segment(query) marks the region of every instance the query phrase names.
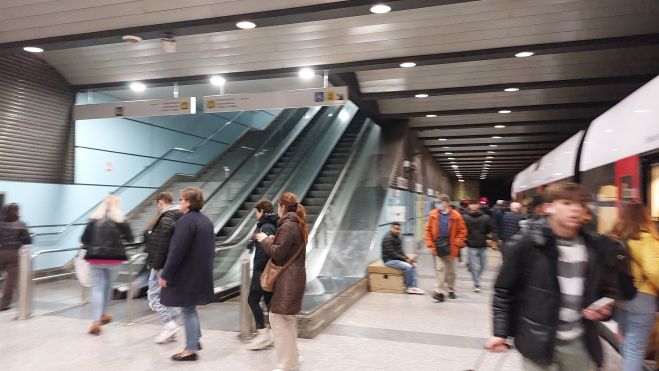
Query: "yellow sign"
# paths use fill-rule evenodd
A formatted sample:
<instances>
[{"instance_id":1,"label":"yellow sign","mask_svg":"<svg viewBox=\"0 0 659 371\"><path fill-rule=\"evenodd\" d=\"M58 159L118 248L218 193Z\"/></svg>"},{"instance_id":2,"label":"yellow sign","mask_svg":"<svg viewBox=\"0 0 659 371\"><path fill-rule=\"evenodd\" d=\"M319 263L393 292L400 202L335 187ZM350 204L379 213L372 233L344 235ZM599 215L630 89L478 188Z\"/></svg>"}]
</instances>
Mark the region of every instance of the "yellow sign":
<instances>
[{"instance_id":1,"label":"yellow sign","mask_svg":"<svg viewBox=\"0 0 659 371\"><path fill-rule=\"evenodd\" d=\"M189 108L189 103L186 101L182 101L180 104L180 109L183 110L188 110Z\"/></svg>"},{"instance_id":2,"label":"yellow sign","mask_svg":"<svg viewBox=\"0 0 659 371\"><path fill-rule=\"evenodd\" d=\"M326 93L327 99L328 101L332 101L336 100L336 95L334 91L329 91Z\"/></svg>"},{"instance_id":3,"label":"yellow sign","mask_svg":"<svg viewBox=\"0 0 659 371\"><path fill-rule=\"evenodd\" d=\"M210 109L215 108L216 106L215 101L213 100L207 100L207 108Z\"/></svg>"}]
</instances>

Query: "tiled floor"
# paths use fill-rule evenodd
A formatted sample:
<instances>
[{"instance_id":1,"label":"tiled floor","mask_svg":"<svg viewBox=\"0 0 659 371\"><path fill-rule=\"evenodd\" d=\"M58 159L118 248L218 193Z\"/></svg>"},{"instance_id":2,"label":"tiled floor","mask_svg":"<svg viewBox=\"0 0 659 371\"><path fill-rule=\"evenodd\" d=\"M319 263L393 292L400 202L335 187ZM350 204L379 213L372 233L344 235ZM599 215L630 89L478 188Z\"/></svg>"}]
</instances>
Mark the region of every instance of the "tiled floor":
<instances>
[{"instance_id":1,"label":"tiled floor","mask_svg":"<svg viewBox=\"0 0 659 371\"><path fill-rule=\"evenodd\" d=\"M521 358L515 351L505 355L484 353L481 348L491 329L490 313L491 289L499 262L498 254L492 252L483 282L483 292L473 294L468 272L465 268L458 268L457 299L437 304L429 295L368 294L332 324L320 335L313 340L299 339L299 349L305 360L302 369L306 371L396 370L433 371L447 371L475 369L482 371L504 370L509 371L521 370ZM147 310L143 300L137 300L135 308L137 324L125 327L120 321L125 318L125 303L119 301L112 307L119 321L105 327L101 336L93 337L85 334L88 324L86 307L67 310L50 316L38 316L27 321L14 321L8 312L0 312L0 349L5 350L0 370L144 370L245 370L266 371L274 368L274 354L273 349L255 352L248 351L237 337L238 305L234 303L212 304L201 309L204 348L197 363L183 365L169 361L169 356L181 349L183 342L182 332L177 342L165 345L156 345L151 341L161 328L156 317ZM419 267L421 287L430 291L434 284L432 261L429 255L421 254Z\"/></svg>"}]
</instances>

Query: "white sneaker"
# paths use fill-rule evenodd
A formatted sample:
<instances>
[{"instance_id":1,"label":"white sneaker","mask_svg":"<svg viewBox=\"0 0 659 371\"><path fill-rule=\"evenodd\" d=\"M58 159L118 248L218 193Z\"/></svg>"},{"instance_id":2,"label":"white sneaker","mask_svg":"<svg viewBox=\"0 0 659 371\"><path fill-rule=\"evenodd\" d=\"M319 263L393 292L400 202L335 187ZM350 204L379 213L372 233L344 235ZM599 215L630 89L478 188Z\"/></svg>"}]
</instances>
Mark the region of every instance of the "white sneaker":
<instances>
[{"instance_id":1,"label":"white sneaker","mask_svg":"<svg viewBox=\"0 0 659 371\"><path fill-rule=\"evenodd\" d=\"M267 348L273 345L273 341L270 329L257 329L257 334L247 346L248 349L253 350L259 350Z\"/></svg>"},{"instance_id":2,"label":"white sneaker","mask_svg":"<svg viewBox=\"0 0 659 371\"><path fill-rule=\"evenodd\" d=\"M166 323L162 332L154 339L157 344L163 344L175 341L175 337L176 333L180 328L177 322L171 321Z\"/></svg>"},{"instance_id":3,"label":"white sneaker","mask_svg":"<svg viewBox=\"0 0 659 371\"><path fill-rule=\"evenodd\" d=\"M425 291L417 287L410 287L406 289L406 293L411 294L417 294L421 295L425 294Z\"/></svg>"},{"instance_id":4,"label":"white sneaker","mask_svg":"<svg viewBox=\"0 0 659 371\"><path fill-rule=\"evenodd\" d=\"M475 287L474 290L475 293L478 293L482 290L478 287Z\"/></svg>"}]
</instances>

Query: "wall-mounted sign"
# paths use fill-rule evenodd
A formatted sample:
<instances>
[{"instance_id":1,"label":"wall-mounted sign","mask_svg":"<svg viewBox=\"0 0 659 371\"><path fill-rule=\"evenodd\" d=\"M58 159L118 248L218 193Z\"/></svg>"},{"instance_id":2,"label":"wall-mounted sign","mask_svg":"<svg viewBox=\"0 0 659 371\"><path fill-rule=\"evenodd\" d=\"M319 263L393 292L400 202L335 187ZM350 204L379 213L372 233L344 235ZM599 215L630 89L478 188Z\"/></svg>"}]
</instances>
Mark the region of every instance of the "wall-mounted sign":
<instances>
[{"instance_id":1,"label":"wall-mounted sign","mask_svg":"<svg viewBox=\"0 0 659 371\"><path fill-rule=\"evenodd\" d=\"M430 188L428 188L427 191L427 195L430 196L434 196L434 190Z\"/></svg>"},{"instance_id":2,"label":"wall-mounted sign","mask_svg":"<svg viewBox=\"0 0 659 371\"><path fill-rule=\"evenodd\" d=\"M190 98L168 99L162 99L135 101L116 102L110 103L79 105L74 106L74 119L79 120L109 118L122 117L135 117L158 116L173 115L196 114L196 97L188 97Z\"/></svg>"},{"instance_id":3,"label":"wall-mounted sign","mask_svg":"<svg viewBox=\"0 0 659 371\"><path fill-rule=\"evenodd\" d=\"M418 193L423 193L423 185L419 183L415 183L415 191Z\"/></svg>"},{"instance_id":4,"label":"wall-mounted sign","mask_svg":"<svg viewBox=\"0 0 659 371\"><path fill-rule=\"evenodd\" d=\"M388 222L397 222L402 223L406 221L406 210L405 206L389 206L387 209L387 218Z\"/></svg>"},{"instance_id":5,"label":"wall-mounted sign","mask_svg":"<svg viewBox=\"0 0 659 371\"><path fill-rule=\"evenodd\" d=\"M331 87L333 88L309 89L254 93L236 94L204 96L204 112L210 113L215 112L243 111L247 110L306 107L317 106L340 105L346 104L348 100L348 91L347 87Z\"/></svg>"}]
</instances>

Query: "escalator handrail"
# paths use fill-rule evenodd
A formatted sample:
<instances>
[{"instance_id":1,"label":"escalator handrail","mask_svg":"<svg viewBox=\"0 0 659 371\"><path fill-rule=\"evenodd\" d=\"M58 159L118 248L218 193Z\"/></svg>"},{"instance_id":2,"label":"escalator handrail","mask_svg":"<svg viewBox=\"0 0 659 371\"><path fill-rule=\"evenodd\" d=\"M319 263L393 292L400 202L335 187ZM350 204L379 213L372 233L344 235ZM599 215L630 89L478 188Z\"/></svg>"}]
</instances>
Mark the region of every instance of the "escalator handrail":
<instances>
[{"instance_id":1,"label":"escalator handrail","mask_svg":"<svg viewBox=\"0 0 659 371\"><path fill-rule=\"evenodd\" d=\"M300 159L293 171L285 182L274 194L273 200L283 193L290 183L292 179L296 178L296 175L299 170L302 163L308 156L311 151L317 148L311 143L317 143L317 139L321 137L324 133L324 131L319 129L318 131L313 134L313 137L308 146L298 157ZM237 236L245 226L246 224L250 222L251 218L256 211L254 208L250 212L236 228L231 235L227 238L226 242L231 243ZM331 124L335 119L327 121ZM241 243L244 239L240 239Z\"/></svg>"},{"instance_id":2,"label":"escalator handrail","mask_svg":"<svg viewBox=\"0 0 659 371\"><path fill-rule=\"evenodd\" d=\"M249 195L249 194L256 186L261 179L263 179L280 158L292 144L298 136L294 136L289 138L279 156L276 158L271 159L271 165L264 167L258 175L252 178L256 180L253 185L248 187L244 187L242 194L241 194L234 199L232 208L227 210L223 213L225 221L219 222L214 219L215 229L215 233L219 232L219 231L233 214L237 211L240 206ZM302 132L312 121L317 119L320 109L317 109L313 115L301 130L298 134ZM302 120L306 119L306 115L311 111L317 107L308 108L309 111L298 121L298 123ZM211 198L208 198L204 205L209 205L211 202Z\"/></svg>"},{"instance_id":3,"label":"escalator handrail","mask_svg":"<svg viewBox=\"0 0 659 371\"><path fill-rule=\"evenodd\" d=\"M320 226L322 221L329 209L329 207L342 183L351 165L359 150L359 146L353 145L351 153L333 187L321 211L315 221L311 231L308 236L308 241L312 242ZM372 126L372 122L365 119L365 120L354 142L352 143L356 144L360 142L365 134Z\"/></svg>"},{"instance_id":4,"label":"escalator handrail","mask_svg":"<svg viewBox=\"0 0 659 371\"><path fill-rule=\"evenodd\" d=\"M148 165L142 170L109 194L114 195L126 188L132 182L143 175L158 163L166 158L170 153L177 152L193 153L207 143L221 131L230 124L236 121L239 116L246 111L240 111L223 125L222 127L215 131L209 136L198 143L190 149L188 149L177 147L173 147L167 150L164 154L160 156ZM71 222L67 224L59 230L55 232L36 233L32 236L56 235L60 235L68 230L80 220L86 217L90 213L94 211L104 201L106 197L103 197L102 199Z\"/></svg>"}]
</instances>

